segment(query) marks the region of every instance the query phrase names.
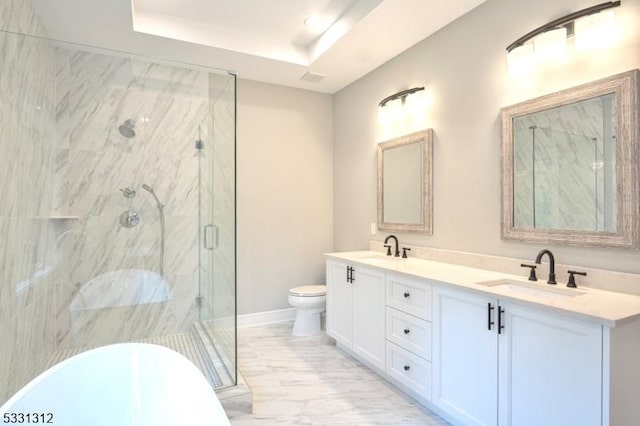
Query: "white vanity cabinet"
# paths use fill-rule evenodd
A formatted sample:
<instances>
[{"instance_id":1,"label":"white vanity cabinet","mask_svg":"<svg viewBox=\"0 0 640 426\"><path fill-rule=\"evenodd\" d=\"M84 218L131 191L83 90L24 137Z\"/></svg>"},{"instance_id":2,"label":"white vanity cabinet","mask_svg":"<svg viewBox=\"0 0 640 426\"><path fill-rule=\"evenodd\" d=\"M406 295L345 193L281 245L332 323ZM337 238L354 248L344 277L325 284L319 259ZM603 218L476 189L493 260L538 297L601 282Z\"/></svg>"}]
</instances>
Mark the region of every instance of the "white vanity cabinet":
<instances>
[{"instance_id":1,"label":"white vanity cabinet","mask_svg":"<svg viewBox=\"0 0 640 426\"><path fill-rule=\"evenodd\" d=\"M432 353L431 348L432 335L431 312L432 307L431 292L431 284L426 280L412 278L399 274L386 273L386 341L386 374L420 401L429 402L431 395L431 377L432 373L431 360Z\"/></svg>"},{"instance_id":2,"label":"white vanity cabinet","mask_svg":"<svg viewBox=\"0 0 640 426\"><path fill-rule=\"evenodd\" d=\"M326 324L327 334L336 339L336 342L344 348L351 351L370 366L384 372L385 366L385 273L378 269L365 267L358 264L329 260L326 265L327 271L327 289Z\"/></svg>"},{"instance_id":3,"label":"white vanity cabinet","mask_svg":"<svg viewBox=\"0 0 640 426\"><path fill-rule=\"evenodd\" d=\"M501 426L640 426L640 401L637 396L640 383L640 297L592 289L581 289L580 295L568 300L554 292L547 296L530 296L504 295L494 287L481 287L476 284L497 279L495 273L433 262L379 260L374 253L366 252L357 256L350 253L327 260L327 334L335 338L340 347L375 370L406 393L455 424ZM365 262L372 257L376 261L370 266Z\"/></svg>"},{"instance_id":4,"label":"white vanity cabinet","mask_svg":"<svg viewBox=\"0 0 640 426\"><path fill-rule=\"evenodd\" d=\"M466 425L546 425L601 425L603 400L603 326L514 303L506 302L480 294L452 289L445 286L435 286L433 292L434 301L433 380L432 403Z\"/></svg>"}]
</instances>

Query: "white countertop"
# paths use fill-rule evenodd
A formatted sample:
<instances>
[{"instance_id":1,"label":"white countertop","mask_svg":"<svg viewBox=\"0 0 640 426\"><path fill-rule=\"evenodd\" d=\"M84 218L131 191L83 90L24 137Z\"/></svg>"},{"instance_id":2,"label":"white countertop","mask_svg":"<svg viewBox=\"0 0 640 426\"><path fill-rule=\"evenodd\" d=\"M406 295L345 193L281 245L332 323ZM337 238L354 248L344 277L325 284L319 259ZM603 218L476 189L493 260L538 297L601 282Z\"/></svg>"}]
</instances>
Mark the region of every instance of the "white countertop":
<instances>
[{"instance_id":1,"label":"white countertop","mask_svg":"<svg viewBox=\"0 0 640 426\"><path fill-rule=\"evenodd\" d=\"M504 300L508 300L567 315L611 327L624 321L640 317L640 297L621 293L606 291L579 286L579 276L577 277L578 289L567 288L565 283L559 283L554 286L546 284L545 278L539 278L537 282L526 281L527 271L523 270L523 276L514 275L452 264L415 258L404 259L391 257L375 251L357 251L325 254L329 258L349 262L353 262L372 267L436 281L440 283L492 296ZM566 294L574 297L547 297L543 295L537 295L535 290L530 294L512 291L504 286L490 286L478 284L496 280L507 280L522 283L524 287L546 291Z\"/></svg>"}]
</instances>

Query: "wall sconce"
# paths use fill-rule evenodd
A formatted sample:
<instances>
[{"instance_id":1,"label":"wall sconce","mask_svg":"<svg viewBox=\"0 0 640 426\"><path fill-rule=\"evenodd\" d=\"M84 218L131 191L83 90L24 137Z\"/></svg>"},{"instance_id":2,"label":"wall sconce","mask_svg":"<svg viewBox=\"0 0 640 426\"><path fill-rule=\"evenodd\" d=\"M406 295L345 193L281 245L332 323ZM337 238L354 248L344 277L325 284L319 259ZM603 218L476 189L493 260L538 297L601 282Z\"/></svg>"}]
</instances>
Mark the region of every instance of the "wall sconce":
<instances>
[{"instance_id":1,"label":"wall sconce","mask_svg":"<svg viewBox=\"0 0 640 426\"><path fill-rule=\"evenodd\" d=\"M404 134L412 133L426 128L426 107L427 102L420 92L424 91L426 87L416 87L398 92L383 99L378 106L379 136L380 142L394 138Z\"/></svg>"},{"instance_id":2,"label":"wall sconce","mask_svg":"<svg viewBox=\"0 0 640 426\"><path fill-rule=\"evenodd\" d=\"M609 46L613 41L615 34L615 13L610 9L621 5L621 1L614 1L600 4L578 11L552 21L526 34L506 47L509 73L514 76L530 70L535 63L540 63L555 59L561 58L567 50L567 40L573 39L573 45L578 50L598 49Z\"/></svg>"},{"instance_id":3,"label":"wall sconce","mask_svg":"<svg viewBox=\"0 0 640 426\"><path fill-rule=\"evenodd\" d=\"M425 89L425 87L416 87L410 89L404 90L396 93L385 98L379 103L379 107L383 107L389 102L394 100L401 99L402 103L405 103L407 96L416 92L421 91Z\"/></svg>"}]
</instances>

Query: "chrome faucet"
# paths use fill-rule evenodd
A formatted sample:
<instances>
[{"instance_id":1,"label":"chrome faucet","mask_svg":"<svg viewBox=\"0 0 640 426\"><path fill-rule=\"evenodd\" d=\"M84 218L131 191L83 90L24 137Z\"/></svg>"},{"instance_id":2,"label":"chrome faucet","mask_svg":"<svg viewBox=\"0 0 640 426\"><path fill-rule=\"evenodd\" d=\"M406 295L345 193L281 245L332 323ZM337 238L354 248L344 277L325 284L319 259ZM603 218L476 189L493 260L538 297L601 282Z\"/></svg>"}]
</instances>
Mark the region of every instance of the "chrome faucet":
<instances>
[{"instance_id":1,"label":"chrome faucet","mask_svg":"<svg viewBox=\"0 0 640 426\"><path fill-rule=\"evenodd\" d=\"M549 277L547 283L550 284L557 284L555 277L555 260L552 252L547 249L542 249L537 255L535 261L536 264L541 264L541 259L545 254L548 256L550 265L549 273Z\"/></svg>"},{"instance_id":2,"label":"chrome faucet","mask_svg":"<svg viewBox=\"0 0 640 426\"><path fill-rule=\"evenodd\" d=\"M395 257L400 257L399 245L397 237L393 235L389 235L384 241L385 246L388 250L387 251L387 255L391 255L391 245L387 245L388 241L392 238L395 242Z\"/></svg>"}]
</instances>

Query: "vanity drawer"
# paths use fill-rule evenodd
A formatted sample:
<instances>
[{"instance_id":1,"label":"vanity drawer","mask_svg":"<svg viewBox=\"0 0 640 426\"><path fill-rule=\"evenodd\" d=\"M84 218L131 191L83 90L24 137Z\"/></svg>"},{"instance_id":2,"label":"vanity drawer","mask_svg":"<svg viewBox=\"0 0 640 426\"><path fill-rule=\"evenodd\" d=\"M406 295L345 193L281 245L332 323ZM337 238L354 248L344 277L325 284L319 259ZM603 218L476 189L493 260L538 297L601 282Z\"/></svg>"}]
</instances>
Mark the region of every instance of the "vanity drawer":
<instances>
[{"instance_id":1,"label":"vanity drawer","mask_svg":"<svg viewBox=\"0 0 640 426\"><path fill-rule=\"evenodd\" d=\"M425 399L431 401L431 384L432 378L431 363L405 350L391 342L387 340L386 345L387 350L386 359L386 374L417 393Z\"/></svg>"},{"instance_id":2,"label":"vanity drawer","mask_svg":"<svg viewBox=\"0 0 640 426\"><path fill-rule=\"evenodd\" d=\"M431 284L423 280L416 280L391 274L387 274L386 286L387 292L387 305L402 311L406 312L422 319L431 320Z\"/></svg>"},{"instance_id":3,"label":"vanity drawer","mask_svg":"<svg viewBox=\"0 0 640 426\"><path fill-rule=\"evenodd\" d=\"M400 311L390 307L386 307L386 338L394 343L411 352L427 360L431 360L431 340L432 328L431 323Z\"/></svg>"}]
</instances>

